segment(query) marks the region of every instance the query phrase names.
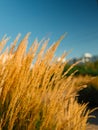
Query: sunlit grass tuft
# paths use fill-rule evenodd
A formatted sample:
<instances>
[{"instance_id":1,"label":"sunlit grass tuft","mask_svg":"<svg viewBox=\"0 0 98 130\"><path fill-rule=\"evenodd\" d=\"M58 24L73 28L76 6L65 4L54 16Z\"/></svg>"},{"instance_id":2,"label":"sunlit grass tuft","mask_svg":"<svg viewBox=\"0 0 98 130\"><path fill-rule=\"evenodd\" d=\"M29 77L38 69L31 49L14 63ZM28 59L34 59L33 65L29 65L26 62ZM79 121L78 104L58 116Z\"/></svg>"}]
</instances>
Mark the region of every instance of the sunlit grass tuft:
<instances>
[{"instance_id":1,"label":"sunlit grass tuft","mask_svg":"<svg viewBox=\"0 0 98 130\"><path fill-rule=\"evenodd\" d=\"M63 36L54 44L50 48L46 49L48 42L48 40L44 40L42 46L38 52L39 47L39 43L35 40L27 53L26 51L28 40L29 32L20 43L16 49L16 44L20 36L19 35L10 47L10 49L3 52L0 57L0 129L3 130L60 130L86 130L87 122L88 117L90 112L86 110L86 104L81 105L77 103L76 97L77 93L84 85L77 85L76 83L78 79L76 81L73 77L73 74L68 77L66 75L67 72L63 73L64 68L67 62L62 63L61 61L57 63L57 58L53 57L58 46L63 38ZM1 52L8 39L8 38L4 37L1 42L0 47ZM66 54L62 54L61 58L64 58Z\"/></svg>"}]
</instances>

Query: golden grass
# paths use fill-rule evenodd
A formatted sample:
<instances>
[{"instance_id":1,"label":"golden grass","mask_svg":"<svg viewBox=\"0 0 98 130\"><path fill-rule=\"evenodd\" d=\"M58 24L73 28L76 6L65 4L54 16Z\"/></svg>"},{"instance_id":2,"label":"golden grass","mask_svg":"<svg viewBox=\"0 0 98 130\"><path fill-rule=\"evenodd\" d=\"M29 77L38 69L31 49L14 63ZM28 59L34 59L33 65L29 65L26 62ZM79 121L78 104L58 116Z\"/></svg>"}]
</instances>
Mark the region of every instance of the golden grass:
<instances>
[{"instance_id":1,"label":"golden grass","mask_svg":"<svg viewBox=\"0 0 98 130\"><path fill-rule=\"evenodd\" d=\"M73 75L66 77L64 73L62 76L63 69L66 64L67 63L57 62L57 58L54 57L54 54L60 42L63 38L63 36L54 44L46 50L46 45L47 47L48 40L44 40L41 48L38 53L39 44L36 39L27 53L26 54L26 49L28 41L29 34L27 34L16 49L16 44L19 38L19 35L10 47L9 51L5 51L0 55L7 55L8 58L3 62L1 57L0 60L0 130L56 130L85 130L87 125L87 120L89 116L90 111L86 111L86 105L81 105L77 103L76 98L77 91L81 89L84 85L77 85L76 83L78 79L76 81L73 77ZM1 52L8 39L8 38L4 37L1 42L0 47ZM63 54L62 57L63 59L66 54ZM33 68L31 66L33 62Z\"/></svg>"},{"instance_id":2,"label":"golden grass","mask_svg":"<svg viewBox=\"0 0 98 130\"><path fill-rule=\"evenodd\" d=\"M98 76L94 77L93 78L89 83L89 84L93 86L98 90Z\"/></svg>"}]
</instances>

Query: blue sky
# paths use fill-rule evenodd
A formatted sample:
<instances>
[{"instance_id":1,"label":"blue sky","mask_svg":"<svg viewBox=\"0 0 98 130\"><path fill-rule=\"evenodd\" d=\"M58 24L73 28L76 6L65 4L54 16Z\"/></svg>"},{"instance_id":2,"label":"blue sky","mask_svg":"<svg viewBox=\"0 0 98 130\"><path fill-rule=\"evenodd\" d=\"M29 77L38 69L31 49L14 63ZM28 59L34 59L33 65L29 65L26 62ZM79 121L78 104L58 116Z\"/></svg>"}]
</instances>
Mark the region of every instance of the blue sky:
<instances>
[{"instance_id":1,"label":"blue sky","mask_svg":"<svg viewBox=\"0 0 98 130\"><path fill-rule=\"evenodd\" d=\"M44 37L49 37L50 39L49 45L50 45L59 39L60 36L67 32L67 36L66 37L61 43L56 53L58 55L62 54L64 51L68 51L72 49L72 51L70 55L69 53L69 57L78 57L82 56L85 52L88 52L94 55L98 55L98 7L97 0L0 0L0 39L2 38L5 33L6 35L11 36L11 40L14 40L18 33L21 33L23 38L27 32L31 32L30 40L30 44L33 42L36 37L40 40Z\"/></svg>"}]
</instances>

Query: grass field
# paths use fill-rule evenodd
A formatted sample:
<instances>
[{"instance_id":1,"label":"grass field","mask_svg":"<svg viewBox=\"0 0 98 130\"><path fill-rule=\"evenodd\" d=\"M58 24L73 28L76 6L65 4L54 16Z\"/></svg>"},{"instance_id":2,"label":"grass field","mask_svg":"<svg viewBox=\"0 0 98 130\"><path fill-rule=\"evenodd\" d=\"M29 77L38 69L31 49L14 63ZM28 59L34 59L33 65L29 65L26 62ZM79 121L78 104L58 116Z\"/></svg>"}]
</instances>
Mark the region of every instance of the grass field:
<instances>
[{"instance_id":1,"label":"grass field","mask_svg":"<svg viewBox=\"0 0 98 130\"><path fill-rule=\"evenodd\" d=\"M8 49L2 52L2 49L9 39L5 37L1 40L0 45L1 56L0 57L0 130L86 130L87 125L87 121L89 117L90 110L86 110L87 106L86 104L78 104L76 99L78 91L85 87L88 81L85 77L85 82L81 82L84 80L80 77L78 78L74 78L74 73L67 77L66 74L75 65L72 65L64 74L63 72L64 68L67 63L57 62L57 58L54 55L57 48L61 41L64 37L63 36L54 44L50 48L46 49L49 40L43 40L41 44L36 39L33 43L28 52L26 52L29 34L28 33L20 43L18 48L16 44L20 36L17 36L15 40ZM62 54L62 60L67 54Z\"/></svg>"}]
</instances>

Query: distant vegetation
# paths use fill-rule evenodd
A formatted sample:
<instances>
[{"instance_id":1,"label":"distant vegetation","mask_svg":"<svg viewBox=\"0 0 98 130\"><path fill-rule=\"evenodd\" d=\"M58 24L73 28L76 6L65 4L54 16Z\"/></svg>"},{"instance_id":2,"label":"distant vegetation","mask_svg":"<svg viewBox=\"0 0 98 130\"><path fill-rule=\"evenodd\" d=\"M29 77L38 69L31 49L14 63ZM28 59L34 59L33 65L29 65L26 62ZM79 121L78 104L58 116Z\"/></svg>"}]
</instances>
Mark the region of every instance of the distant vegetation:
<instances>
[{"instance_id":1,"label":"distant vegetation","mask_svg":"<svg viewBox=\"0 0 98 130\"><path fill-rule=\"evenodd\" d=\"M71 69L67 75L69 75L73 73L73 72L77 70L77 72L75 74L76 76L81 75L85 76L84 75L94 76L98 76L98 60L94 62L82 63L83 64L78 64ZM64 72L72 65L68 64L67 64L64 69Z\"/></svg>"},{"instance_id":2,"label":"distant vegetation","mask_svg":"<svg viewBox=\"0 0 98 130\"><path fill-rule=\"evenodd\" d=\"M78 101L81 103L88 103L88 106L91 108L98 107L98 61L94 61L96 62L89 62L82 64L78 64L71 69L67 74L67 76L69 76L74 72L76 71L75 75L74 75L78 80L80 75L83 83L84 80L84 83L86 79L90 78L87 83L87 87L83 89L78 92L79 96ZM67 69L68 70L69 67L70 69L71 65L69 64L67 64L64 69L64 71L65 73Z\"/></svg>"}]
</instances>

